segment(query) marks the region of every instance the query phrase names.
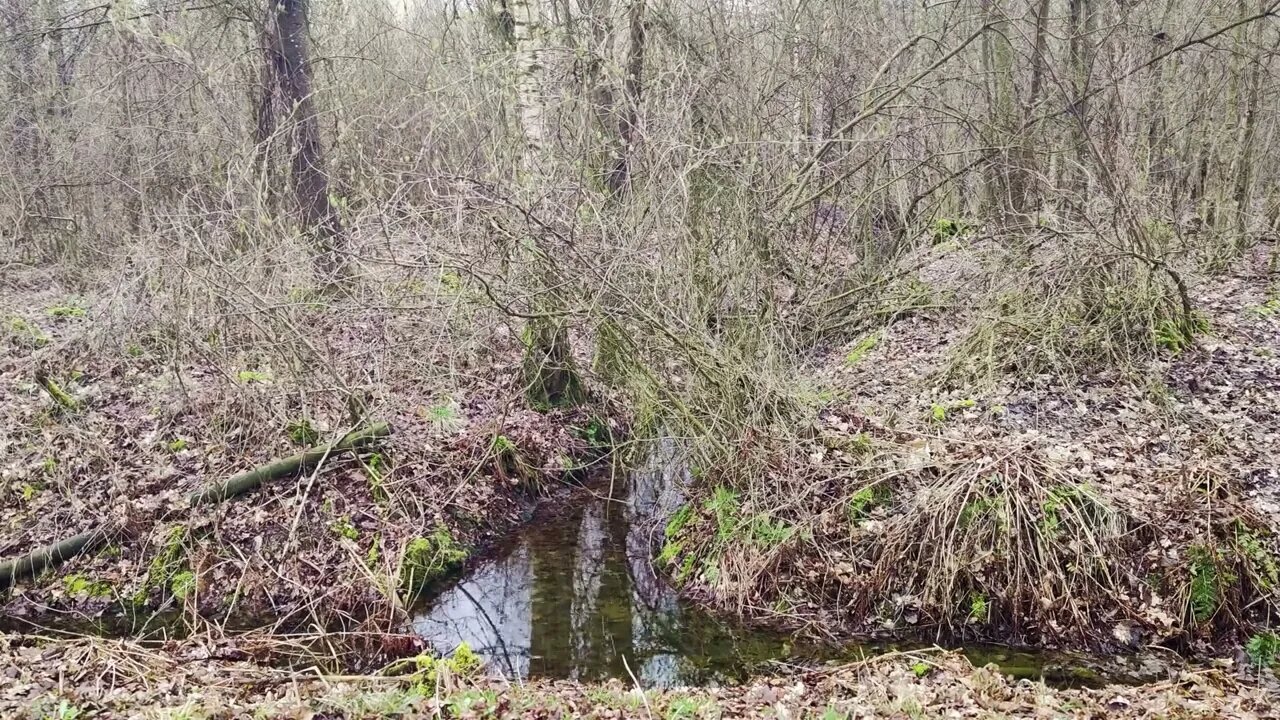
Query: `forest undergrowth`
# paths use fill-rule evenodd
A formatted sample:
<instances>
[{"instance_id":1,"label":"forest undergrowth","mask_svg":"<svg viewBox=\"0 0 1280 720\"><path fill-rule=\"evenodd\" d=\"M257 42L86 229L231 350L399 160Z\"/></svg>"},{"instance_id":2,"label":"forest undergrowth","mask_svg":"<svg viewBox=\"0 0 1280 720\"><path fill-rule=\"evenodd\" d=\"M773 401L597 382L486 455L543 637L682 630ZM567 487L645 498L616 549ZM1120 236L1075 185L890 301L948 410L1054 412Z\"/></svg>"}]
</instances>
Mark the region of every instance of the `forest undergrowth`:
<instances>
[{"instance_id":1,"label":"forest undergrowth","mask_svg":"<svg viewBox=\"0 0 1280 720\"><path fill-rule=\"evenodd\" d=\"M2 2L6 102L0 122L0 590L6 627L121 616L178 635L229 635L243 626L377 635L400 631L412 603L472 566L563 488L625 469L657 438L678 446L691 477L681 506L653 536L655 567L687 597L731 616L832 640L868 636L1229 657L1254 679L1280 656L1280 274L1275 3L1138 5L1056 0L938 3L594 1L490 0L409 8L387 2L90 4ZM418 645L393 640L370 657L419 656ZM377 436L348 447L330 443L374 428Z\"/></svg>"}]
</instances>

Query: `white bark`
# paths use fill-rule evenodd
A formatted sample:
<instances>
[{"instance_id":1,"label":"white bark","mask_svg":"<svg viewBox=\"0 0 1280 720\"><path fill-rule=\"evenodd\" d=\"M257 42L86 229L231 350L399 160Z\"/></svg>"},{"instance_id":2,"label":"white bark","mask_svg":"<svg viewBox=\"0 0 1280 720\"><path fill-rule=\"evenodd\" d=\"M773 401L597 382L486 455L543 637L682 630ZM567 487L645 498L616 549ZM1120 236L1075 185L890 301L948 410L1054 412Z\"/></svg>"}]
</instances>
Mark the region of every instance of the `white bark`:
<instances>
[{"instance_id":1,"label":"white bark","mask_svg":"<svg viewBox=\"0 0 1280 720\"><path fill-rule=\"evenodd\" d=\"M545 47L545 0L510 0L509 6L512 17L517 77L516 86L518 113L524 143L521 165L528 183L533 178L545 176L548 136L543 88L543 54Z\"/></svg>"}]
</instances>

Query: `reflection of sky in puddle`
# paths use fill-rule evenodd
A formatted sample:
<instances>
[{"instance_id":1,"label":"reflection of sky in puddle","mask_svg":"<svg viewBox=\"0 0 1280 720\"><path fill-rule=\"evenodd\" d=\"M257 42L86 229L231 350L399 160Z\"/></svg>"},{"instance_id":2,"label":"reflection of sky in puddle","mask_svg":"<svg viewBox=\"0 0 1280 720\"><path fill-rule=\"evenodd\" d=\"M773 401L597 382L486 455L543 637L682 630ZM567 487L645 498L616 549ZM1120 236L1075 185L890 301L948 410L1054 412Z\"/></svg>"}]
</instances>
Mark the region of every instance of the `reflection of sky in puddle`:
<instances>
[{"instance_id":1,"label":"reflection of sky in puddle","mask_svg":"<svg viewBox=\"0 0 1280 720\"><path fill-rule=\"evenodd\" d=\"M646 686L675 686L742 674L749 662L784 653L781 637L736 634L715 620L678 604L674 591L655 575L650 565L652 543L665 518L678 505L685 472L673 460L670 445L662 445L656 455L667 458L630 476L630 494L624 502L594 496L557 520L528 529L509 553L483 566L444 593L414 621L414 629L442 653L464 642L486 659L491 670L514 678L537 676L590 680L634 675Z\"/></svg>"},{"instance_id":2,"label":"reflection of sky in puddle","mask_svg":"<svg viewBox=\"0 0 1280 720\"><path fill-rule=\"evenodd\" d=\"M785 659L794 652L787 636L729 627L695 608L680 604L674 591L655 575L650 564L652 541L660 537L663 521L682 502L679 489L688 480L667 444L654 454L668 459L631 474L629 493L619 487L620 501L597 496L573 500L574 507L552 522L539 523L523 532L509 552L482 566L438 597L431 607L414 618L413 626L438 652L449 653L463 641L486 660L490 670L513 678L546 677L586 681L635 676L646 687L668 687L741 679L767 660ZM1019 652L995 646L972 645L964 649L976 666L996 661L1004 672L1066 686L1148 681L1166 676L1166 663L1148 656L1089 657L1048 652ZM853 644L840 648L806 648L796 652L803 660L852 659L888 648Z\"/></svg>"}]
</instances>

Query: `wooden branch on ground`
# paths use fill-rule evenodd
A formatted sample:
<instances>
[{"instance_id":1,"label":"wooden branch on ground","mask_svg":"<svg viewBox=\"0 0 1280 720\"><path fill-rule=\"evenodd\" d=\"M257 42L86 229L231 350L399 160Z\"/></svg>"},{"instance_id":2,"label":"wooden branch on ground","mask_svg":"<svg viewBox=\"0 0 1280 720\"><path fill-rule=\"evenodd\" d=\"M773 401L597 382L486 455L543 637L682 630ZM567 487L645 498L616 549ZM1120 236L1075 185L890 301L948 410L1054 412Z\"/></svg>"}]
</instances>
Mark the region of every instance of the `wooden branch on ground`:
<instances>
[{"instance_id":1,"label":"wooden branch on ground","mask_svg":"<svg viewBox=\"0 0 1280 720\"><path fill-rule=\"evenodd\" d=\"M111 533L110 528L98 527L34 551L22 557L0 563L0 592L17 582L37 576L46 569L56 567L67 560L84 552L89 552L105 544Z\"/></svg>"},{"instance_id":2,"label":"wooden branch on ground","mask_svg":"<svg viewBox=\"0 0 1280 720\"><path fill-rule=\"evenodd\" d=\"M390 435L390 426L385 422L377 422L365 428L352 431L340 439L327 445L311 448L295 455L277 460L192 493L188 497L189 505L194 506L216 503L254 489L264 482L286 476L293 475L313 467L328 457L344 451L365 447L379 439Z\"/></svg>"},{"instance_id":3,"label":"wooden branch on ground","mask_svg":"<svg viewBox=\"0 0 1280 720\"><path fill-rule=\"evenodd\" d=\"M330 457L346 451L367 447L380 439L390 435L391 429L387 422L378 422L349 433L338 440L327 445L315 447L289 457L277 460L190 494L188 500L190 507L212 504L237 496L257 487L264 482L309 470ZM104 544L114 531L112 526L100 526L34 551L16 559L0 562L0 591L4 591L17 582L35 577L45 570L55 568L64 562L84 552L91 552Z\"/></svg>"}]
</instances>

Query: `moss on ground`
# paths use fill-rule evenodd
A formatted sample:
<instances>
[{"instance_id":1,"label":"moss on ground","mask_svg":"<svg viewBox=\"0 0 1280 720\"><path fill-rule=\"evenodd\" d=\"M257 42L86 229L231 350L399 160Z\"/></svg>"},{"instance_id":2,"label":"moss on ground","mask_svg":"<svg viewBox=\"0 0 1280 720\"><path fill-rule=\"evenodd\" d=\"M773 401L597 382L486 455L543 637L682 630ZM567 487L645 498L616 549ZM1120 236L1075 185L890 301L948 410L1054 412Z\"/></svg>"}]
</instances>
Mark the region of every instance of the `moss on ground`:
<instances>
[{"instance_id":1,"label":"moss on ground","mask_svg":"<svg viewBox=\"0 0 1280 720\"><path fill-rule=\"evenodd\" d=\"M438 525L430 534L413 538L406 546L400 566L400 587L411 596L415 596L425 591L434 583L451 571L459 567L469 556L468 551L460 545L448 529Z\"/></svg>"}]
</instances>

